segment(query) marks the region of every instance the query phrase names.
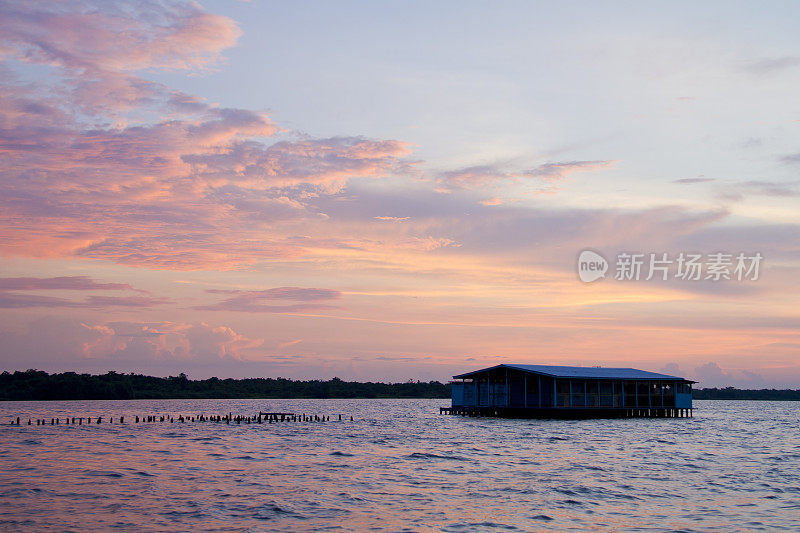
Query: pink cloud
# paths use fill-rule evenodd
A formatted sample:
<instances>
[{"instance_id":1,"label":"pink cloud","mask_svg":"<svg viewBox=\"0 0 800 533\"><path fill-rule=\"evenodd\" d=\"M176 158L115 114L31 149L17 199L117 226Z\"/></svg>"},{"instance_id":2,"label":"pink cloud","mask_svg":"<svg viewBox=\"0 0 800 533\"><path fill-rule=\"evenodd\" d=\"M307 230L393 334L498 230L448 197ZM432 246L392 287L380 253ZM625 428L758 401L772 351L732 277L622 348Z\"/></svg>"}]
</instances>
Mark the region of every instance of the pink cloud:
<instances>
[{"instance_id":1,"label":"pink cloud","mask_svg":"<svg viewBox=\"0 0 800 533\"><path fill-rule=\"evenodd\" d=\"M166 97L169 91L161 85L146 80L133 73L146 69L206 69L220 60L222 51L234 45L241 33L235 23L228 18L206 12L197 4L188 2L119 6L106 2L78 1L67 4L34 1L5 6L0 14L0 24L4 30L0 38L0 55L10 56L24 62L44 64L61 70L64 85L52 89L60 98L68 93L73 105L80 107L83 112L96 115L125 112Z\"/></svg>"},{"instance_id":2,"label":"pink cloud","mask_svg":"<svg viewBox=\"0 0 800 533\"><path fill-rule=\"evenodd\" d=\"M495 197L490 197L492 198L487 198L480 201L481 204L485 206L495 206L503 204L503 200L501 198Z\"/></svg>"},{"instance_id":3,"label":"pink cloud","mask_svg":"<svg viewBox=\"0 0 800 533\"><path fill-rule=\"evenodd\" d=\"M6 278L0 278L0 290L114 290L134 290L132 286L126 283L102 283L94 280L87 276L61 276L63 277L43 278L28 277Z\"/></svg>"},{"instance_id":4,"label":"pink cloud","mask_svg":"<svg viewBox=\"0 0 800 533\"><path fill-rule=\"evenodd\" d=\"M49 278L19 277L13 278L0 278L0 308L29 308L33 307L52 308L73 308L96 309L115 307L142 308L147 308L172 302L169 298L145 296L101 296L93 295L83 300L76 300L60 297L23 293L19 291L88 291L109 290L116 291L123 290L148 294L147 291L135 289L130 285L125 283L104 283L98 282L86 276L64 276Z\"/></svg>"},{"instance_id":5,"label":"pink cloud","mask_svg":"<svg viewBox=\"0 0 800 533\"><path fill-rule=\"evenodd\" d=\"M400 159L410 153L407 144L397 141L378 141L355 137L336 137L336 138L278 142L270 146L252 142L240 142L220 151L185 155L182 159L190 165L194 174L217 186L232 184L245 188L288 187L306 184L322 186L322 192L338 192L347 180L356 177L382 177L399 169Z\"/></svg>"},{"instance_id":6,"label":"pink cloud","mask_svg":"<svg viewBox=\"0 0 800 533\"><path fill-rule=\"evenodd\" d=\"M51 67L53 83L32 85L17 81L9 67L0 72L0 159L5 175L0 187L0 238L3 254L36 257L89 257L133 265L182 270L243 268L269 258L293 258L304 254L304 248L276 228L276 222L325 218L311 202L321 194L337 194L351 178L384 176L408 170L407 145L398 141L345 137L265 142L282 130L262 112L222 108L140 77L139 70L157 68L199 69L215 63L224 49L234 44L239 31L231 20L204 12L197 4L183 3L122 9L110 4L57 4L33 2L2 11L0 21L4 28L0 54Z\"/></svg>"},{"instance_id":7,"label":"pink cloud","mask_svg":"<svg viewBox=\"0 0 800 533\"><path fill-rule=\"evenodd\" d=\"M172 302L167 298L136 296L91 296L84 300L73 300L57 297L0 291L0 308L14 309L27 308L67 308L100 309L115 307L140 308L147 308Z\"/></svg>"},{"instance_id":8,"label":"pink cloud","mask_svg":"<svg viewBox=\"0 0 800 533\"><path fill-rule=\"evenodd\" d=\"M204 292L206 292L210 294L236 294L242 292L242 291L235 289L208 289Z\"/></svg>"},{"instance_id":9,"label":"pink cloud","mask_svg":"<svg viewBox=\"0 0 800 533\"><path fill-rule=\"evenodd\" d=\"M699 382L699 386L704 388L729 386L750 387L764 387L765 381L761 375L747 370L735 370L723 369L715 362L709 362L694 368L694 376Z\"/></svg>"},{"instance_id":10,"label":"pink cloud","mask_svg":"<svg viewBox=\"0 0 800 533\"><path fill-rule=\"evenodd\" d=\"M89 296L84 304L87 307L103 308L112 307L147 308L172 302L170 298L160 297L128 296Z\"/></svg>"},{"instance_id":11,"label":"pink cloud","mask_svg":"<svg viewBox=\"0 0 800 533\"><path fill-rule=\"evenodd\" d=\"M32 322L27 331L12 332L0 331L0 339L9 350L9 354L23 354L37 364L52 364L64 359L89 359L126 362L132 365L143 365L150 361L171 361L204 363L245 359L248 353L262 345L263 339L250 338L225 325L211 325L204 322L123 322L89 323L63 318L45 317Z\"/></svg>"},{"instance_id":12,"label":"pink cloud","mask_svg":"<svg viewBox=\"0 0 800 533\"><path fill-rule=\"evenodd\" d=\"M191 69L207 66L219 60L222 50L234 45L241 33L235 23L228 18L206 12L197 3L177 2L171 5L150 3L141 5L119 6L103 2L80 1L63 4L31 0L23 3L5 6L0 15L0 24L3 28L2 40L7 51L12 51L19 58L31 62L57 65L66 68L112 71L152 68Z\"/></svg>"},{"instance_id":13,"label":"pink cloud","mask_svg":"<svg viewBox=\"0 0 800 533\"><path fill-rule=\"evenodd\" d=\"M715 178L695 177L697 178L687 178L677 179L673 181L673 183L680 184L689 184L687 185L702 183L706 183L715 181Z\"/></svg>"},{"instance_id":14,"label":"pink cloud","mask_svg":"<svg viewBox=\"0 0 800 533\"><path fill-rule=\"evenodd\" d=\"M565 162L545 163L525 172L524 175L547 180L559 180L564 179L567 175L578 172L585 172L598 170L607 168L615 164L617 161L607 160L596 160L594 161L573 161Z\"/></svg>"},{"instance_id":15,"label":"pink cloud","mask_svg":"<svg viewBox=\"0 0 800 533\"><path fill-rule=\"evenodd\" d=\"M437 178L438 189L443 192L449 192L455 190L467 190L480 188L495 184L499 182L513 180L523 175L518 172L513 172L502 169L499 165L482 165L447 171L440 174Z\"/></svg>"},{"instance_id":16,"label":"pink cloud","mask_svg":"<svg viewBox=\"0 0 800 533\"><path fill-rule=\"evenodd\" d=\"M87 113L96 116L108 115L116 116L130 110L155 103L162 97L163 87L157 84L131 74L116 72L104 72L100 73L84 73L80 76L70 81L73 87L70 95L71 101Z\"/></svg>"},{"instance_id":17,"label":"pink cloud","mask_svg":"<svg viewBox=\"0 0 800 533\"><path fill-rule=\"evenodd\" d=\"M123 12L105 4L59 6L34 3L3 14L10 28L2 53L51 66L56 84L32 87L0 72L0 158L5 176L0 186L0 240L4 256L95 258L130 265L180 270L247 268L264 260L298 258L321 249L382 250L395 248L422 254L461 245L448 221L418 220L389 225L372 213L368 218L384 228L374 230L331 222L323 201L341 198L356 179L415 173L407 142L349 136L320 139L301 137L271 141L282 130L261 111L222 108L140 77L143 68L206 68L219 59L219 53L234 43L238 31L230 20L207 14L193 4L149 7L146 16L134 8ZM438 184L444 190L497 186L523 179L547 182L572 172L598 169L611 162L599 161L552 162L529 170L504 169L499 165L467 168L440 174ZM108 27L126 36L106 49L96 44L107 38ZM271 306L273 312L307 303ZM227 305L254 308L240 299ZM54 34L44 35L37 20Z\"/></svg>"},{"instance_id":18,"label":"pink cloud","mask_svg":"<svg viewBox=\"0 0 800 533\"><path fill-rule=\"evenodd\" d=\"M279 287L270 289L257 291L237 291L234 296L212 305L201 306L196 309L202 310L270 313L287 313L336 308L334 305L318 303L324 301L341 299L341 292L331 289L288 287ZM300 303L274 303L274 301L288 301L302 302Z\"/></svg>"},{"instance_id":19,"label":"pink cloud","mask_svg":"<svg viewBox=\"0 0 800 533\"><path fill-rule=\"evenodd\" d=\"M456 190L469 190L501 185L525 179L535 179L545 181L557 181L565 178L568 174L602 169L613 165L616 161L598 161L577 161L546 163L527 170L517 170L507 169L503 165L497 164L475 166L443 172L437 176L437 189L441 192L450 192Z\"/></svg>"},{"instance_id":20,"label":"pink cloud","mask_svg":"<svg viewBox=\"0 0 800 533\"><path fill-rule=\"evenodd\" d=\"M330 289L312 288L290 287L279 287L256 292L260 298L271 299L281 299L305 301L311 301L337 299L341 298L341 292Z\"/></svg>"},{"instance_id":21,"label":"pink cloud","mask_svg":"<svg viewBox=\"0 0 800 533\"><path fill-rule=\"evenodd\" d=\"M448 247L458 247L461 245L449 238L429 236L424 237L411 237L410 239L397 243L401 247L424 251L431 251Z\"/></svg>"},{"instance_id":22,"label":"pink cloud","mask_svg":"<svg viewBox=\"0 0 800 533\"><path fill-rule=\"evenodd\" d=\"M278 348L281 349L287 348L298 344L304 341L302 340L304 339L297 339L293 340L279 343Z\"/></svg>"},{"instance_id":23,"label":"pink cloud","mask_svg":"<svg viewBox=\"0 0 800 533\"><path fill-rule=\"evenodd\" d=\"M52 308L59 307L81 307L78 303L68 299L46 296L25 294L21 294L5 292L0 292L0 308L11 309L15 309L35 307L48 307Z\"/></svg>"},{"instance_id":24,"label":"pink cloud","mask_svg":"<svg viewBox=\"0 0 800 533\"><path fill-rule=\"evenodd\" d=\"M143 361L157 359L172 359L198 361L229 360L240 360L248 350L259 347L263 343L263 339L251 339L226 326L213 326L205 323L157 322L146 323L138 322L113 322L94 326L82 325L92 336L82 343L80 349L84 357L103 359L122 359Z\"/></svg>"}]
</instances>

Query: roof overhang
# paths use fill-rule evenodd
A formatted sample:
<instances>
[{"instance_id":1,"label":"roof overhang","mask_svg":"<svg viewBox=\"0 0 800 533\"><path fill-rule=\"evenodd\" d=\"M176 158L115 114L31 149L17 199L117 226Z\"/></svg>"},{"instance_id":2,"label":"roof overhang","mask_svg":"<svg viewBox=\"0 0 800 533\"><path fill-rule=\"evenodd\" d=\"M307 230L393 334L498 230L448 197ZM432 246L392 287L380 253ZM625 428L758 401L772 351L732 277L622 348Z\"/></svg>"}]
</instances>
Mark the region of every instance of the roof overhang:
<instances>
[{"instance_id":1,"label":"roof overhang","mask_svg":"<svg viewBox=\"0 0 800 533\"><path fill-rule=\"evenodd\" d=\"M678 376L674 376L630 368L584 367L537 365L501 364L453 376L454 379L468 379L477 375L504 368L533 374L565 379L582 379L656 381L672 380L696 383L695 381Z\"/></svg>"}]
</instances>

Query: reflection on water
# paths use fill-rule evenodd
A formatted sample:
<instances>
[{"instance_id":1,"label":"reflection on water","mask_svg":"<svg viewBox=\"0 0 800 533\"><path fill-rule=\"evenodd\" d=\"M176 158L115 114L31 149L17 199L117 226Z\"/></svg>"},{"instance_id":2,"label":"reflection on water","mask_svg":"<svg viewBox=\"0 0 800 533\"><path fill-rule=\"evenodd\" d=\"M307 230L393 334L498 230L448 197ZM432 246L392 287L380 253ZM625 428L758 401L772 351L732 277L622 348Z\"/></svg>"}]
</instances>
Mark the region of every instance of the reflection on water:
<instances>
[{"instance_id":1,"label":"reflection on water","mask_svg":"<svg viewBox=\"0 0 800 533\"><path fill-rule=\"evenodd\" d=\"M800 446L797 404L789 402L698 402L694 419L632 419L567 421L479 419L437 415L445 400L172 400L168 401L0 402L0 420L76 416L126 417L126 424L79 426L0 426L0 530L91 530L182 531L193 530L304 531L337 530L433 531L556 530L579 529L721 531L749 529L800 530ZM331 422L234 425L187 423L130 424L133 416L152 414L251 414L260 410L332 415ZM334 421L341 412L347 421Z\"/></svg>"}]
</instances>

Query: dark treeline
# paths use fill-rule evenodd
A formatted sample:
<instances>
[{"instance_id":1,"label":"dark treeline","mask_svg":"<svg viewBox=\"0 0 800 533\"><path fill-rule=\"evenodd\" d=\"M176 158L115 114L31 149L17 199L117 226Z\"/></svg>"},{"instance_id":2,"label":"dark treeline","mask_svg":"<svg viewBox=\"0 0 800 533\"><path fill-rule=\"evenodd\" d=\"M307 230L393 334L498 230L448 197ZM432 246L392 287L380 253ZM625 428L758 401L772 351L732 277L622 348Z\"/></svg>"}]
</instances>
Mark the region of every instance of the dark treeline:
<instances>
[{"instance_id":1,"label":"dark treeline","mask_svg":"<svg viewBox=\"0 0 800 533\"><path fill-rule=\"evenodd\" d=\"M800 390L782 389L739 389L732 387L716 388L694 389L692 398L702 400L761 400L784 401L800 401Z\"/></svg>"},{"instance_id":2,"label":"dark treeline","mask_svg":"<svg viewBox=\"0 0 800 533\"><path fill-rule=\"evenodd\" d=\"M72 372L50 374L36 369L23 372L1 372L0 377L0 400L74 400L125 399L300 398L450 398L450 386L437 381L396 383L391 384L374 382L348 382L340 379L300 381L281 378L220 379L215 377L204 380L191 380L184 374L172 377L159 377L111 372L101 375L79 374ZM800 401L800 390L785 390L767 389L753 390L728 387L697 389L692 392L695 400L785 400Z\"/></svg>"},{"instance_id":3,"label":"dark treeline","mask_svg":"<svg viewBox=\"0 0 800 533\"><path fill-rule=\"evenodd\" d=\"M158 377L110 372L102 375L79 374L72 372L52 374L36 370L30 370L23 372L3 372L0 376L0 400L75 400L160 399L261 398L450 398L450 386L437 381L396 383L391 384L371 382L347 382L337 378L325 381L316 380L302 381L280 378L221 379L214 377L204 380L191 380L184 374L174 377Z\"/></svg>"}]
</instances>

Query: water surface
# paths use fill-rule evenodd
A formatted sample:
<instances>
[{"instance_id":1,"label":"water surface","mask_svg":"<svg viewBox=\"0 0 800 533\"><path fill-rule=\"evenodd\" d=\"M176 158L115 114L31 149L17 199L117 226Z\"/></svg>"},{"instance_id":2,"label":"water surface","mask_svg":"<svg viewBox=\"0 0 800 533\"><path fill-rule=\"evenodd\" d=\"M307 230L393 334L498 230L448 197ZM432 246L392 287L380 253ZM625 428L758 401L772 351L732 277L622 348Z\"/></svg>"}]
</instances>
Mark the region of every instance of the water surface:
<instances>
[{"instance_id":1,"label":"water surface","mask_svg":"<svg viewBox=\"0 0 800 533\"><path fill-rule=\"evenodd\" d=\"M800 530L800 404L789 402L696 402L695 419L517 420L439 416L437 407L448 405L446 400L170 400L164 401L0 402L0 424L17 417L46 418L70 416L126 416L126 423L74 426L0 426L0 529L11 531L83 531L90 530L161 531L561 531L590 529L644 531ZM260 410L332 415L330 422L247 425L199 423L132 424L134 414L252 414Z\"/></svg>"}]
</instances>

